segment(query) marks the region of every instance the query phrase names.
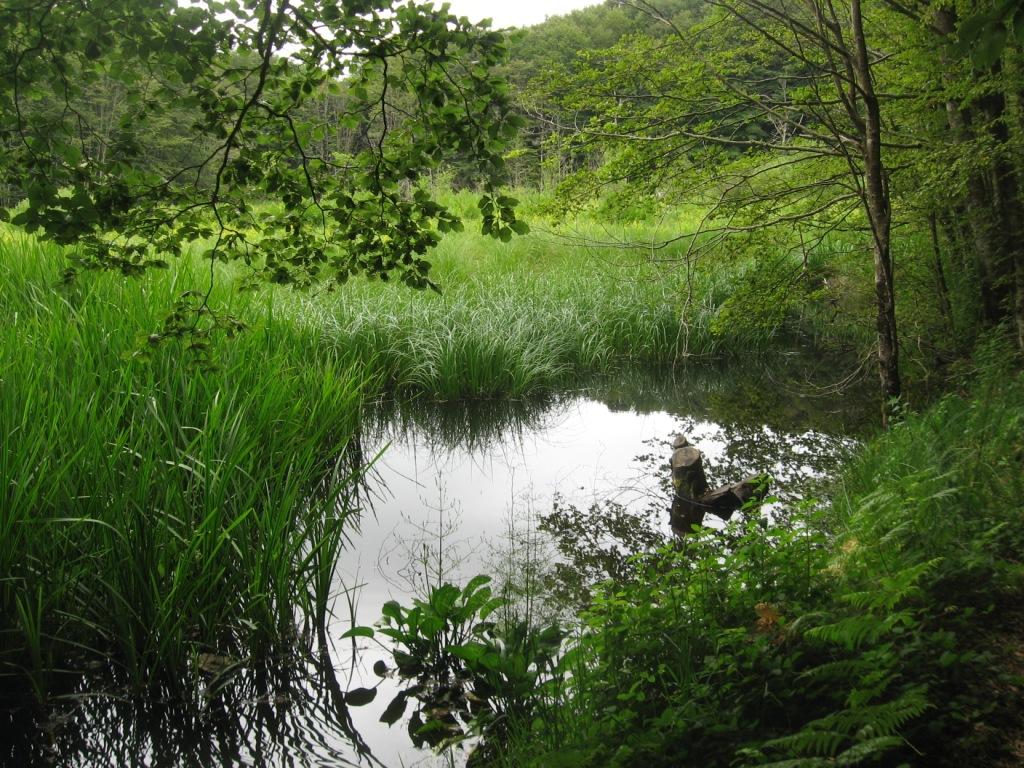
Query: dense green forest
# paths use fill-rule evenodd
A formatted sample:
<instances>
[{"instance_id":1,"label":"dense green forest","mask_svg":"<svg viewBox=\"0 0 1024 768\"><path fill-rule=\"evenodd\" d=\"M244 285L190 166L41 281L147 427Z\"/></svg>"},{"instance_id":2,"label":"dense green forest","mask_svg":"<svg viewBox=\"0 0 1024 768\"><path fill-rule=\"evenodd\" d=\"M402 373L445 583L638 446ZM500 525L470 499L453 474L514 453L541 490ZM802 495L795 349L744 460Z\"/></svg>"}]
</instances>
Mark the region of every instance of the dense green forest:
<instances>
[{"instance_id":1,"label":"dense green forest","mask_svg":"<svg viewBox=\"0 0 1024 768\"><path fill-rule=\"evenodd\" d=\"M544 600L563 603L540 619L529 588L511 578L444 584L386 606L378 625L352 627L345 641L385 639L394 655L376 672L408 683L380 718L390 726L405 716L411 739L478 765L865 766L1020 765L1024 470L1024 4L863 0L610 0L522 30L491 30L432 6L365 0L233 0L185 5L165 0L1 0L0 30L0 709L31 715L41 746L0 753L0 762L56 764L68 706L92 696L194 703L247 667L291 663L326 647L329 615L340 605L335 575L360 525L368 463L362 443L371 411L555 398L599 381L762 362L784 371L793 352L838 361L831 390L872 379L877 426L820 497L782 498L783 513L765 514L752 502L723 527L646 539L601 580L575 584L571 601L549 579ZM338 693L340 712L372 702L376 688ZM206 689L212 659L233 659Z\"/></svg>"}]
</instances>

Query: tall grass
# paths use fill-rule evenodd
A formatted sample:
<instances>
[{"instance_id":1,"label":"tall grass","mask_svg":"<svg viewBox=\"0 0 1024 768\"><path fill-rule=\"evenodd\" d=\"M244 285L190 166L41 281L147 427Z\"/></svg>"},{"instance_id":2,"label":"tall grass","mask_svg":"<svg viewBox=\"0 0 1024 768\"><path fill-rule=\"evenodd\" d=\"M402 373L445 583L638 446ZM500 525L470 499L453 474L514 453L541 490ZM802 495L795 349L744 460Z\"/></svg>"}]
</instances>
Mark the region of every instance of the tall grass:
<instances>
[{"instance_id":1,"label":"tall grass","mask_svg":"<svg viewBox=\"0 0 1024 768\"><path fill-rule=\"evenodd\" d=\"M610 373L629 366L664 367L690 358L741 357L791 341L779 328L712 328L713 319L738 276L735 265L701 271L688 282L685 274L635 250L599 249L539 231L504 245L469 231L447 237L431 255L440 292L413 293L402 287L370 281L351 282L330 301L317 297L305 300L299 312L323 328L327 342L354 354L380 377L385 390L403 397L418 396L441 400L525 395L554 391L579 381L581 375ZM583 222L573 236L588 237L579 228L589 225L591 238L610 236L595 224Z\"/></svg>"},{"instance_id":2,"label":"tall grass","mask_svg":"<svg viewBox=\"0 0 1024 768\"><path fill-rule=\"evenodd\" d=\"M29 673L39 698L46 696L51 671L111 660L138 689L161 683L185 685L197 653L237 656L268 650L323 613L329 583L322 571L334 565L354 484L345 452L357 429L367 379L347 354L320 346L312 329L297 320L272 319L267 298L240 299L221 289L213 299L251 322L253 330L216 349L217 370L198 371L175 343L157 349L149 362L133 358L138 335L160 326L160 314L178 293L203 279L185 268L127 284L116 276L85 275L66 291L53 288L62 265L60 253L25 237L7 236L0 242L0 573L0 674Z\"/></svg>"}]
</instances>

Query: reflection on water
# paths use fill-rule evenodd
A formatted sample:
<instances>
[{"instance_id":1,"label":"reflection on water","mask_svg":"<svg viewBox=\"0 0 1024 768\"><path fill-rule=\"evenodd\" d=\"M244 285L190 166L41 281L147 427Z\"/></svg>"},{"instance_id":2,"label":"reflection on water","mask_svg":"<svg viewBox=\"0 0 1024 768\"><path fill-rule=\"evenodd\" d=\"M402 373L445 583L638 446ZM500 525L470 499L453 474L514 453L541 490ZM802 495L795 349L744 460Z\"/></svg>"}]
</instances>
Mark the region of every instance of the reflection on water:
<instances>
[{"instance_id":1,"label":"reflection on water","mask_svg":"<svg viewBox=\"0 0 1024 768\"><path fill-rule=\"evenodd\" d=\"M90 694L91 681L83 678L71 693L58 699L45 720L36 720L29 709L0 712L0 764L12 766L48 765L107 766L319 766L379 765L352 722L351 708L346 705L344 690L348 683L336 670L338 656L323 648L315 655L308 653L223 673L220 678L207 675L191 699L126 699L113 695Z\"/></svg>"},{"instance_id":2,"label":"reflection on water","mask_svg":"<svg viewBox=\"0 0 1024 768\"><path fill-rule=\"evenodd\" d=\"M373 665L390 654L373 639L339 640L351 624L373 625L387 599L406 603L443 580L462 582L483 571L512 586L534 577L565 598L577 599L585 583L617 573L628 553L655 545L669 534L667 463L672 435L683 431L704 453L712 486L764 471L775 477L774 492L783 502L822 491L821 480L833 472L855 443L852 438L874 417L865 397L849 393L828 397L807 397L815 371L789 358L772 368L733 370L693 369L673 377L633 374L550 399L460 406L378 407L368 415L363 442L367 457L380 453L370 477L373 498L337 567L335 612L327 627L327 644L286 663L251 669L205 686L189 702L123 701L113 697L85 696L97 683L84 679L42 728L24 709L1 714L0 763L12 765L354 765L404 766L448 763L412 747L403 722L387 727L379 718L399 689L397 681L374 674ZM355 687L377 693L345 697Z\"/></svg>"}]
</instances>

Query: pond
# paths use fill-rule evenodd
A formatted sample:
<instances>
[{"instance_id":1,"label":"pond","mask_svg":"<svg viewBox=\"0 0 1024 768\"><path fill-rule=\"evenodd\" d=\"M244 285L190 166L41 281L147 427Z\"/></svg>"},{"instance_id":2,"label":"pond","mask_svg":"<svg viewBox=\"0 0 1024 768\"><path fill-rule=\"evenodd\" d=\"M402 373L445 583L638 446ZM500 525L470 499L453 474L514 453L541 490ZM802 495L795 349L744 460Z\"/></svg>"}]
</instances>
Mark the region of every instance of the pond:
<instances>
[{"instance_id":1,"label":"pond","mask_svg":"<svg viewBox=\"0 0 1024 768\"><path fill-rule=\"evenodd\" d=\"M373 665L391 654L373 638L339 639L352 625L374 625L388 599L407 604L444 580L460 585L481 572L495 577L495 585L542 573L548 599L542 609L564 617L587 584L612 575L627 554L670 538L667 460L673 435L683 433L704 452L711 486L763 471L772 474L777 501L767 514L784 514L786 501L824 494L826 481L856 445L856 437L871 425L874 413L865 394L817 387L835 369L826 361L788 357L764 367L690 369L672 376L636 373L542 400L461 405L380 406L368 414L362 448L365 456L376 457L365 475L365 509L335 572L337 598L323 645L310 641L291 658L215 676L188 701L131 700L95 693L95 683L85 679L42 726L24 710L0 714L2 764L104 766L254 765L444 765L461 760L458 754L439 757L412 744L403 719L388 727L379 718L400 688L397 681L374 674ZM220 660L206 660L214 673ZM353 688L375 691L352 696Z\"/></svg>"}]
</instances>

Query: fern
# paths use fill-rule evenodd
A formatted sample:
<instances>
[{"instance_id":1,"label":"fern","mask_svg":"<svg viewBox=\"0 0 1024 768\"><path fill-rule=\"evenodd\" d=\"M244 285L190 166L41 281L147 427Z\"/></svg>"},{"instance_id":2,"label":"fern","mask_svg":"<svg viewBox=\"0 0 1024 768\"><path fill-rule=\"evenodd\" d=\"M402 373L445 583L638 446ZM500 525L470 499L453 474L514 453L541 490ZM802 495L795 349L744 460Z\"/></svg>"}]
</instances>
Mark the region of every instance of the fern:
<instances>
[{"instance_id":1,"label":"fern","mask_svg":"<svg viewBox=\"0 0 1024 768\"><path fill-rule=\"evenodd\" d=\"M840 599L859 609L891 611L898 605L912 598L919 598L923 593L917 583L938 566L943 558L934 558L906 568L893 575L882 577L873 589L851 592L842 595Z\"/></svg>"},{"instance_id":2,"label":"fern","mask_svg":"<svg viewBox=\"0 0 1024 768\"><path fill-rule=\"evenodd\" d=\"M854 766L892 750L901 748L906 744L898 733L900 728L924 713L930 706L923 686L907 691L895 700L878 704L841 710L808 722L800 731L764 742L763 747L787 755L787 760L769 764L776 767L787 764L804 765L796 759L829 758L828 765Z\"/></svg>"},{"instance_id":3,"label":"fern","mask_svg":"<svg viewBox=\"0 0 1024 768\"><path fill-rule=\"evenodd\" d=\"M796 755L830 757L836 754L848 737L848 733L818 727L819 721L814 721L796 733L767 741L764 746L770 748L779 750L787 755Z\"/></svg>"},{"instance_id":4,"label":"fern","mask_svg":"<svg viewBox=\"0 0 1024 768\"><path fill-rule=\"evenodd\" d=\"M911 614L905 610L882 617L869 614L856 615L843 618L835 622L810 629L805 633L808 637L844 647L849 650L855 650L867 643L874 643L891 632L897 625L909 626L914 623Z\"/></svg>"},{"instance_id":5,"label":"fern","mask_svg":"<svg viewBox=\"0 0 1024 768\"><path fill-rule=\"evenodd\" d=\"M873 736L894 735L898 729L922 714L931 706L925 694L925 690L922 686L906 692L898 698L889 702L842 710L812 722L820 727L832 729L849 734L860 730Z\"/></svg>"},{"instance_id":6,"label":"fern","mask_svg":"<svg viewBox=\"0 0 1024 768\"><path fill-rule=\"evenodd\" d=\"M839 659L812 667L801 672L799 677L806 680L820 682L832 682L838 680L846 680L855 679L864 673L865 663L860 659Z\"/></svg>"},{"instance_id":7,"label":"fern","mask_svg":"<svg viewBox=\"0 0 1024 768\"><path fill-rule=\"evenodd\" d=\"M879 757L889 751L904 746L903 739L893 736L881 736L857 743L848 749L836 756L835 765L844 767L858 765L869 759Z\"/></svg>"}]
</instances>

